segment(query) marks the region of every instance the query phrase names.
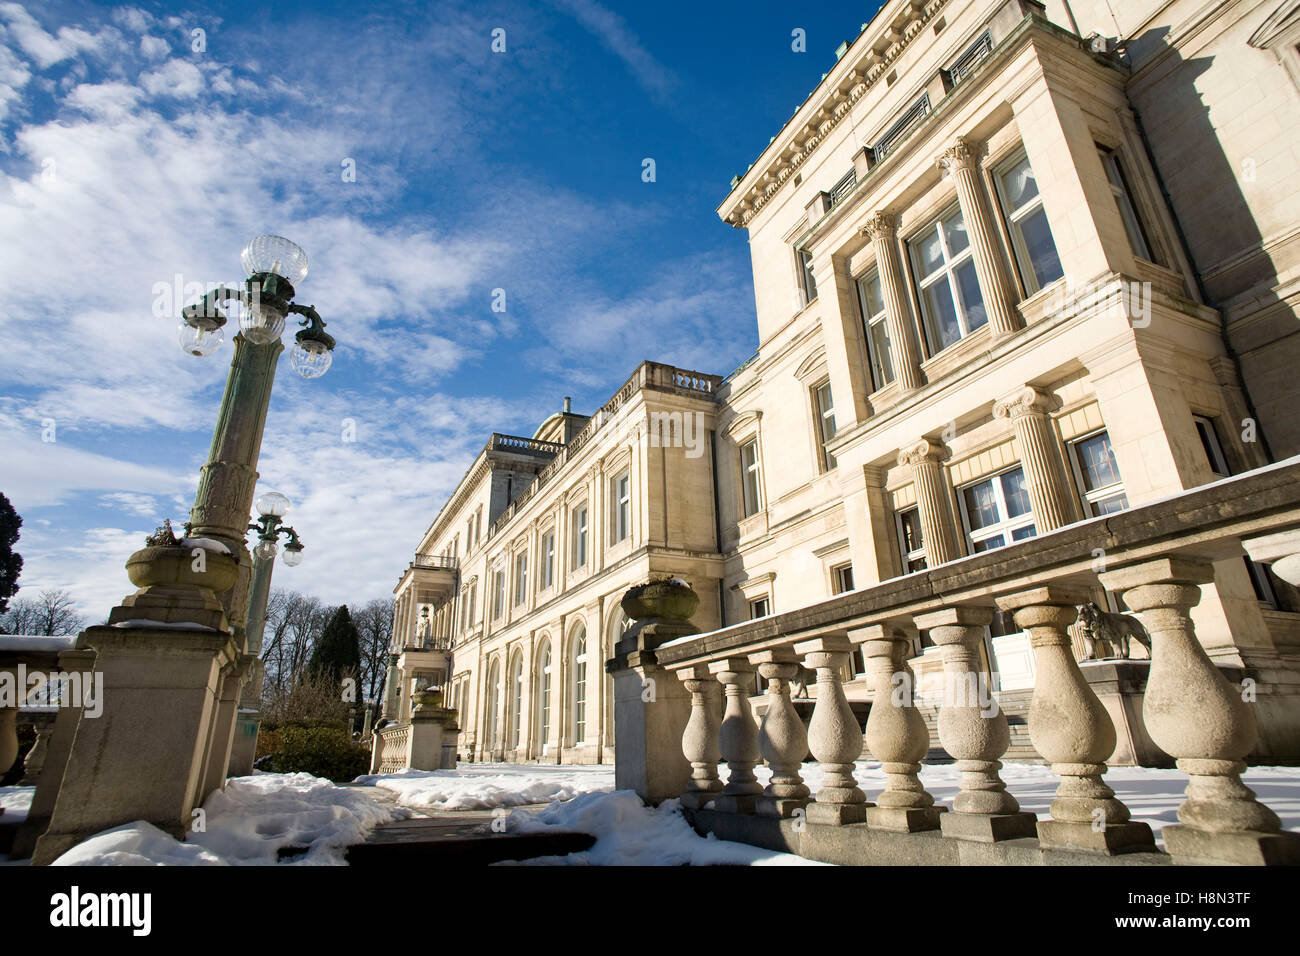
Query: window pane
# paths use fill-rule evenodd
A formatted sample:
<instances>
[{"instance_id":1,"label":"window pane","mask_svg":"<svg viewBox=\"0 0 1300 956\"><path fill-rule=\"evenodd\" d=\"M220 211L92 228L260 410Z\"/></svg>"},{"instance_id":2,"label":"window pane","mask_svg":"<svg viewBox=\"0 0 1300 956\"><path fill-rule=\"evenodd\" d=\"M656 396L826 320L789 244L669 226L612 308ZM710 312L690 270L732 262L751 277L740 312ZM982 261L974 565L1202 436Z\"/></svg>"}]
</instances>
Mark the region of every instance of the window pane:
<instances>
[{"instance_id":1,"label":"window pane","mask_svg":"<svg viewBox=\"0 0 1300 956\"><path fill-rule=\"evenodd\" d=\"M943 258L942 249L939 239L937 227L928 234L919 240L917 246L923 273L927 276L933 273L943 265Z\"/></svg>"},{"instance_id":2,"label":"window pane","mask_svg":"<svg viewBox=\"0 0 1300 956\"><path fill-rule=\"evenodd\" d=\"M884 311L883 299L879 276L874 274L864 279L861 285L863 292L863 302L865 306L866 317L870 319Z\"/></svg>"},{"instance_id":3,"label":"window pane","mask_svg":"<svg viewBox=\"0 0 1300 956\"><path fill-rule=\"evenodd\" d=\"M1007 518L1014 518L1029 513L1031 507L1025 482L1023 469L1017 469L1000 476L1003 493L1008 510Z\"/></svg>"},{"instance_id":4,"label":"window pane","mask_svg":"<svg viewBox=\"0 0 1300 956\"><path fill-rule=\"evenodd\" d=\"M973 262L968 261L955 270L955 274L963 307L968 331L972 331L986 324L988 320Z\"/></svg>"},{"instance_id":5,"label":"window pane","mask_svg":"<svg viewBox=\"0 0 1300 956\"><path fill-rule=\"evenodd\" d=\"M973 543L973 552L979 553L1004 546L1006 539L1000 534Z\"/></svg>"},{"instance_id":6,"label":"window pane","mask_svg":"<svg viewBox=\"0 0 1300 956\"><path fill-rule=\"evenodd\" d=\"M1013 530L1011 536L1013 541L1019 541L1031 538L1036 535L1036 528L1032 524L1018 529Z\"/></svg>"},{"instance_id":7,"label":"window pane","mask_svg":"<svg viewBox=\"0 0 1300 956\"><path fill-rule=\"evenodd\" d=\"M1038 196L1038 189L1033 171L1026 157L1001 176L1006 195L1012 210L1016 210Z\"/></svg>"},{"instance_id":8,"label":"window pane","mask_svg":"<svg viewBox=\"0 0 1300 956\"><path fill-rule=\"evenodd\" d=\"M943 278L923 291L923 299L927 318L929 322L933 350L937 352L960 340L961 330L957 321L956 312L949 283Z\"/></svg>"},{"instance_id":9,"label":"window pane","mask_svg":"<svg viewBox=\"0 0 1300 956\"><path fill-rule=\"evenodd\" d=\"M894 377L891 349L886 321L882 320L870 326L870 346L872 354L873 371L876 377L876 386L882 386L893 381Z\"/></svg>"},{"instance_id":10,"label":"window pane","mask_svg":"<svg viewBox=\"0 0 1300 956\"><path fill-rule=\"evenodd\" d=\"M991 479L963 489L963 493L968 517L973 531L984 527L998 523L999 517L996 497Z\"/></svg>"},{"instance_id":11,"label":"window pane","mask_svg":"<svg viewBox=\"0 0 1300 956\"><path fill-rule=\"evenodd\" d=\"M1126 494L1122 493L1098 500L1093 503L1094 516L1113 514L1126 509L1128 505Z\"/></svg>"},{"instance_id":12,"label":"window pane","mask_svg":"<svg viewBox=\"0 0 1300 956\"><path fill-rule=\"evenodd\" d=\"M944 236L950 257L955 257L964 251L969 247L969 240L964 221L960 210L943 223Z\"/></svg>"},{"instance_id":13,"label":"window pane","mask_svg":"<svg viewBox=\"0 0 1300 956\"><path fill-rule=\"evenodd\" d=\"M1041 206L1018 222L1019 228L1037 283L1040 288L1060 279L1064 274L1045 213Z\"/></svg>"},{"instance_id":14,"label":"window pane","mask_svg":"<svg viewBox=\"0 0 1300 956\"><path fill-rule=\"evenodd\" d=\"M1086 491L1092 491L1122 481L1113 451L1106 431L1081 441L1077 445L1078 459L1084 485Z\"/></svg>"},{"instance_id":15,"label":"window pane","mask_svg":"<svg viewBox=\"0 0 1300 956\"><path fill-rule=\"evenodd\" d=\"M918 510L912 509L901 514L900 519L903 535L903 547L906 553L912 553L923 549L923 539Z\"/></svg>"}]
</instances>

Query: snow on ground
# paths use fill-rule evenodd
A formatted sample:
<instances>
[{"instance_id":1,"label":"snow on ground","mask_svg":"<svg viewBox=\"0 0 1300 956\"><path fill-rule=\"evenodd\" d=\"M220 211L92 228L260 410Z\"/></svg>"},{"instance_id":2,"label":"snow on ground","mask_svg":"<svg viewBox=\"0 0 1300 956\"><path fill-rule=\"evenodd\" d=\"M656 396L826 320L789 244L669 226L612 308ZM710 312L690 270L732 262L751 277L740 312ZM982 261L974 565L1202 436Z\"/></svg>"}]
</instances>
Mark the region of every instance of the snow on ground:
<instances>
[{"instance_id":1,"label":"snow on ground","mask_svg":"<svg viewBox=\"0 0 1300 956\"><path fill-rule=\"evenodd\" d=\"M563 766L529 765L498 763L463 763L455 770L420 771L408 770L396 774L359 776L355 782L379 787L394 792L398 803L417 810L460 810L505 808L570 799L582 793L614 790L614 770L612 765Z\"/></svg>"},{"instance_id":2,"label":"snow on ground","mask_svg":"<svg viewBox=\"0 0 1300 956\"><path fill-rule=\"evenodd\" d=\"M0 807L5 811L2 816L5 823L9 824L19 822L25 819L33 799L35 787L29 786L7 786L0 788Z\"/></svg>"},{"instance_id":3,"label":"snow on ground","mask_svg":"<svg viewBox=\"0 0 1300 956\"><path fill-rule=\"evenodd\" d=\"M190 831L183 843L142 820L102 832L79 844L55 861L56 865L275 865L281 847L306 847L306 852L285 862L295 865L343 865L345 847L363 841L375 825L408 816L404 809L387 806L364 788L341 787L306 773L260 774L228 780L226 788L211 795L204 805L204 832Z\"/></svg>"},{"instance_id":4,"label":"snow on ground","mask_svg":"<svg viewBox=\"0 0 1300 956\"><path fill-rule=\"evenodd\" d=\"M693 865L823 865L797 856L717 839L711 835L703 839L689 825L680 810L679 800L667 800L656 808L646 807L633 790L585 793L569 801L553 803L538 813L516 810L507 818L507 832L533 832L549 829L584 832L597 837L591 850L560 856L541 857L522 861L518 865L668 866Z\"/></svg>"}]
</instances>

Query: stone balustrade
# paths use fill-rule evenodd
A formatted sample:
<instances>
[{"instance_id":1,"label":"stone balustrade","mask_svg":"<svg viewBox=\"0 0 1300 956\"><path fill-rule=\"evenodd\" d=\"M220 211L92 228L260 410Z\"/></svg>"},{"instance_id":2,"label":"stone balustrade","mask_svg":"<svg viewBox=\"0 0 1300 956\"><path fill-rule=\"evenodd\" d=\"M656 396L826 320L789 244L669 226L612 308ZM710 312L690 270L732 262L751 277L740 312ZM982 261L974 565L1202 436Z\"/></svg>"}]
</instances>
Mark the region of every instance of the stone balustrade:
<instances>
[{"instance_id":1,"label":"stone balustrade","mask_svg":"<svg viewBox=\"0 0 1300 956\"><path fill-rule=\"evenodd\" d=\"M675 724L681 752L625 751L640 760L691 764L678 790L698 830L834 862L1038 862L1055 853L1060 861L1300 863L1300 835L1282 831L1278 819L1239 778L1258 735L1252 695L1227 679L1198 641L1190 612L1214 578L1212 562L1249 553L1289 581L1300 578L1300 462L1298 458L1207 487L832 598L819 604L701 635L687 635L639 650L635 665L671 671L691 693L689 719ZM1121 597L1151 633L1152 653L1143 709L1147 732L1189 778L1178 824L1163 829L1167 855L1158 851L1151 831L1104 780L1117 731L1076 660L1067 629L1099 585ZM981 666L978 648L995 609L1006 610L1030 637L1037 668L1028 722L1031 739L1058 778L1057 792L1045 820L1023 811L1000 772L1009 741L1008 724ZM913 677L905 662L911 633L927 631L944 658L944 693L938 716L938 741L956 761L960 787L949 807L938 807L917 776L931 740L912 699ZM868 797L852 775L865 736L843 693L842 668L855 644L862 646L872 700L864 742L886 775L883 790ZM789 684L801 665L816 672L815 703L806 731L791 703ZM767 683L760 721L751 710L756 671ZM643 740L665 739L664 728L617 726ZM766 790L753 771L761 758L772 771ZM614 675L629 665L616 656L608 665ZM809 755L821 773L805 773ZM811 795L804 775L821 783Z\"/></svg>"}]
</instances>

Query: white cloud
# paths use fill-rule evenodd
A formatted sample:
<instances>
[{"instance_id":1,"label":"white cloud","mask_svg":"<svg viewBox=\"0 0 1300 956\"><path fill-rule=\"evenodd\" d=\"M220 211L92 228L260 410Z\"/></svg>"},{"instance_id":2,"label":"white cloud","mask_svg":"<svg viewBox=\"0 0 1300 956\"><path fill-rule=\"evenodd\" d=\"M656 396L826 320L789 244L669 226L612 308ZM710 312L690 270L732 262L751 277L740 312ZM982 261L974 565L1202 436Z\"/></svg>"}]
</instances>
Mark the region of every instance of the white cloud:
<instances>
[{"instance_id":1,"label":"white cloud","mask_svg":"<svg viewBox=\"0 0 1300 956\"><path fill-rule=\"evenodd\" d=\"M82 51L99 49L105 42L118 37L117 31L110 28L100 36L76 27L61 27L56 35L52 35L44 30L36 19L17 3L0 3L0 15L8 21L10 33L24 51L34 60L40 69L45 69Z\"/></svg>"},{"instance_id":2,"label":"white cloud","mask_svg":"<svg viewBox=\"0 0 1300 956\"><path fill-rule=\"evenodd\" d=\"M170 45L165 39L148 35L140 36L140 48L143 55L150 60L160 59L168 55L170 51Z\"/></svg>"},{"instance_id":3,"label":"white cloud","mask_svg":"<svg viewBox=\"0 0 1300 956\"><path fill-rule=\"evenodd\" d=\"M620 16L593 0L554 0L555 4L568 12L622 62L641 86L657 98L664 98L676 83L671 71L650 54Z\"/></svg>"},{"instance_id":4,"label":"white cloud","mask_svg":"<svg viewBox=\"0 0 1300 956\"><path fill-rule=\"evenodd\" d=\"M159 69L143 74L140 78L141 85L151 96L168 96L178 99L193 99L198 96L204 85L202 72L194 64L184 60L170 59Z\"/></svg>"}]
</instances>

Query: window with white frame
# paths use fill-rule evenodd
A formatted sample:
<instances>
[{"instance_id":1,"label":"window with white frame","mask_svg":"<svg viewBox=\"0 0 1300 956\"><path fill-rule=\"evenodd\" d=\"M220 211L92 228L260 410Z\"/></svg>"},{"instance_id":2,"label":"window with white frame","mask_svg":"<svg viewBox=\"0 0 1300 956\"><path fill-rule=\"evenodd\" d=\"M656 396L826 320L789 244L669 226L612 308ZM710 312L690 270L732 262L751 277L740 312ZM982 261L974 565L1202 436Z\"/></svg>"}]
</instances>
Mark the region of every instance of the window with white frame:
<instances>
[{"instance_id":1,"label":"window with white frame","mask_svg":"<svg viewBox=\"0 0 1300 956\"><path fill-rule=\"evenodd\" d=\"M837 594L848 592L854 590L852 563L847 563L831 568L832 593Z\"/></svg>"},{"instance_id":2,"label":"window with white frame","mask_svg":"<svg viewBox=\"0 0 1300 956\"><path fill-rule=\"evenodd\" d=\"M625 470L612 480L614 507L612 527L612 543L621 542L629 536L630 532L631 509L630 492L630 474L629 470Z\"/></svg>"},{"instance_id":3,"label":"window with white frame","mask_svg":"<svg viewBox=\"0 0 1300 956\"><path fill-rule=\"evenodd\" d=\"M913 506L897 512L898 538L904 573L911 573L928 568L918 507Z\"/></svg>"},{"instance_id":4,"label":"window with white frame","mask_svg":"<svg viewBox=\"0 0 1300 956\"><path fill-rule=\"evenodd\" d=\"M769 598L765 596L749 602L750 619L756 619L769 616L770 612L770 605Z\"/></svg>"},{"instance_id":5,"label":"window with white frame","mask_svg":"<svg viewBox=\"0 0 1300 956\"><path fill-rule=\"evenodd\" d=\"M468 595L468 587L461 591L460 597L461 603L460 626L461 630L468 630L470 618Z\"/></svg>"},{"instance_id":6,"label":"window with white frame","mask_svg":"<svg viewBox=\"0 0 1300 956\"><path fill-rule=\"evenodd\" d=\"M473 515L467 519L465 536L466 542L466 553L469 553L473 543L474 521Z\"/></svg>"},{"instance_id":7,"label":"window with white frame","mask_svg":"<svg viewBox=\"0 0 1300 956\"><path fill-rule=\"evenodd\" d=\"M524 604L527 598L527 553L522 551L515 556L515 587L514 602L516 606Z\"/></svg>"},{"instance_id":8,"label":"window with white frame","mask_svg":"<svg viewBox=\"0 0 1300 956\"><path fill-rule=\"evenodd\" d=\"M551 717L552 659L549 640L543 646L541 650L539 673L538 722L538 743L542 754L547 754Z\"/></svg>"},{"instance_id":9,"label":"window with white frame","mask_svg":"<svg viewBox=\"0 0 1300 956\"><path fill-rule=\"evenodd\" d=\"M472 626L476 620L477 579L471 582L467 604L468 622L468 626Z\"/></svg>"},{"instance_id":10,"label":"window with white frame","mask_svg":"<svg viewBox=\"0 0 1300 956\"><path fill-rule=\"evenodd\" d=\"M1031 294L1061 278L1064 272L1043 206L1035 175L1027 157L1023 154L999 170L994 178L1011 239L1016 261L1027 291Z\"/></svg>"},{"instance_id":11,"label":"window with white frame","mask_svg":"<svg viewBox=\"0 0 1300 956\"><path fill-rule=\"evenodd\" d=\"M1107 431L1104 430L1069 443L1070 455L1086 511L1092 517L1110 514L1126 509L1128 502L1123 482Z\"/></svg>"},{"instance_id":12,"label":"window with white frame","mask_svg":"<svg viewBox=\"0 0 1300 956\"><path fill-rule=\"evenodd\" d=\"M521 738L523 694L523 681L522 656L516 653L510 675L510 749L519 749L521 742Z\"/></svg>"},{"instance_id":13,"label":"window with white frame","mask_svg":"<svg viewBox=\"0 0 1300 956\"><path fill-rule=\"evenodd\" d=\"M822 471L834 469L837 463L828 446L836 433L836 425L832 391L829 381L825 381L813 388L813 402L819 441L819 466Z\"/></svg>"},{"instance_id":14,"label":"window with white frame","mask_svg":"<svg viewBox=\"0 0 1300 956\"><path fill-rule=\"evenodd\" d=\"M1036 534L1023 468L1017 467L1000 474L967 485L959 489L966 531L972 554L1001 547L1012 541L1024 540Z\"/></svg>"},{"instance_id":15,"label":"window with white frame","mask_svg":"<svg viewBox=\"0 0 1300 956\"><path fill-rule=\"evenodd\" d=\"M879 390L894 380L894 373L886 310L879 272L873 271L858 281L859 300L865 329L871 375L874 389Z\"/></svg>"},{"instance_id":16,"label":"window with white frame","mask_svg":"<svg viewBox=\"0 0 1300 956\"><path fill-rule=\"evenodd\" d=\"M907 243L918 281L923 323L931 354L939 352L987 323L987 316L978 282L970 241L960 209L955 207Z\"/></svg>"},{"instance_id":17,"label":"window with white frame","mask_svg":"<svg viewBox=\"0 0 1300 956\"><path fill-rule=\"evenodd\" d=\"M1108 181L1132 248L1135 255L1147 261L1155 261L1149 242L1135 206L1123 165L1117 151L1098 146L1099 153Z\"/></svg>"},{"instance_id":18,"label":"window with white frame","mask_svg":"<svg viewBox=\"0 0 1300 956\"><path fill-rule=\"evenodd\" d=\"M554 582L555 552L555 532L553 529L543 534L541 541L539 588L543 590L551 588Z\"/></svg>"},{"instance_id":19,"label":"window with white frame","mask_svg":"<svg viewBox=\"0 0 1300 956\"><path fill-rule=\"evenodd\" d=\"M504 568L498 568L493 575L492 617L495 619L501 616L505 607L506 583L506 574Z\"/></svg>"},{"instance_id":20,"label":"window with white frame","mask_svg":"<svg viewBox=\"0 0 1300 956\"><path fill-rule=\"evenodd\" d=\"M812 255L807 250L799 249L795 253L803 305L807 305L817 298L817 289L813 271Z\"/></svg>"},{"instance_id":21,"label":"window with white frame","mask_svg":"<svg viewBox=\"0 0 1300 956\"><path fill-rule=\"evenodd\" d=\"M579 629L572 639L572 655L571 659L572 689L571 699L572 705L571 739L574 746L585 742L587 686L587 642L585 629Z\"/></svg>"},{"instance_id":22,"label":"window with white frame","mask_svg":"<svg viewBox=\"0 0 1300 956\"><path fill-rule=\"evenodd\" d=\"M588 506L584 503L575 509L573 515L573 561L575 569L583 568L587 565L588 551Z\"/></svg>"},{"instance_id":23,"label":"window with white frame","mask_svg":"<svg viewBox=\"0 0 1300 956\"><path fill-rule=\"evenodd\" d=\"M750 516L760 511L760 466L757 439L752 439L742 445L740 449L741 470L744 516Z\"/></svg>"}]
</instances>

